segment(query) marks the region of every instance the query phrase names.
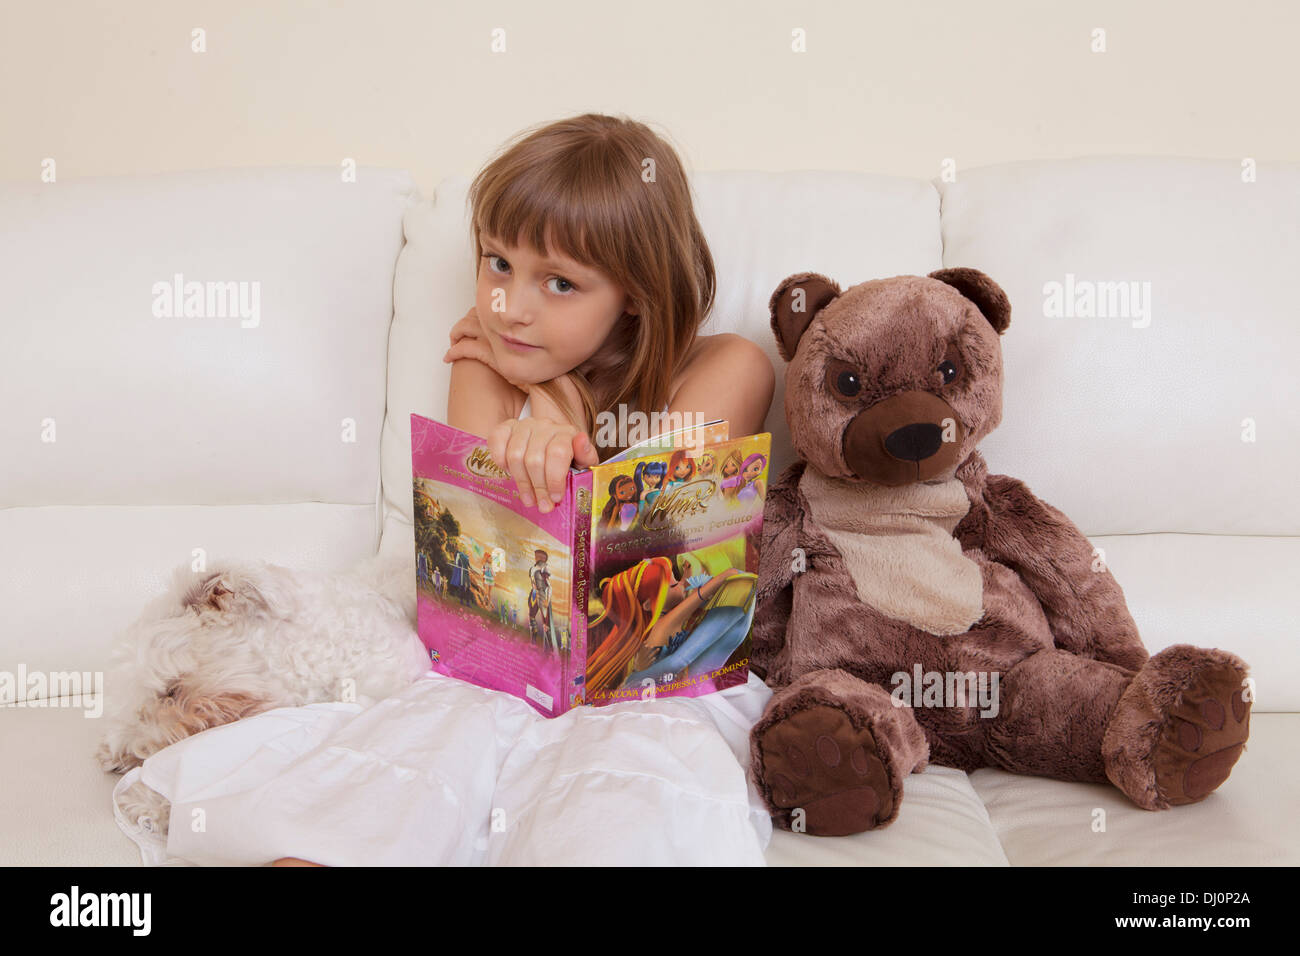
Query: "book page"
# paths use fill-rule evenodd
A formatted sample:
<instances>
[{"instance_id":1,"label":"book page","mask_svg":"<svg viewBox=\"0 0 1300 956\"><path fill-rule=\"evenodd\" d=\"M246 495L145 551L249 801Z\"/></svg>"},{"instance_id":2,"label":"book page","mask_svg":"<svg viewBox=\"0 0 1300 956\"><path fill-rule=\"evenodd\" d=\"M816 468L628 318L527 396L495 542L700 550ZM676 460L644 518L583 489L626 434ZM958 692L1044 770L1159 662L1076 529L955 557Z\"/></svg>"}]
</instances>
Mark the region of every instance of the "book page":
<instances>
[{"instance_id":1,"label":"book page","mask_svg":"<svg viewBox=\"0 0 1300 956\"><path fill-rule=\"evenodd\" d=\"M747 679L771 435L764 433L692 449L681 448L630 461L606 462L592 468L592 566L587 614L586 703L597 705L650 696L698 696L741 683Z\"/></svg>"}]
</instances>

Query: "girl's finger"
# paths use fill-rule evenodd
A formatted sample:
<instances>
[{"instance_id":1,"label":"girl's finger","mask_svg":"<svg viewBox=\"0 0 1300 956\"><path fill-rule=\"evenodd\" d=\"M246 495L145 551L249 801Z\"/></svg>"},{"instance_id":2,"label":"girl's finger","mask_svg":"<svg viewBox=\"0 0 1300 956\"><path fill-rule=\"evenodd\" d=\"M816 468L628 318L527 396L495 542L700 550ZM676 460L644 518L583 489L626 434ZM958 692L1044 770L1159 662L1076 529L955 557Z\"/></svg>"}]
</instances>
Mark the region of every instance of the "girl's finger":
<instances>
[{"instance_id":1,"label":"girl's finger","mask_svg":"<svg viewBox=\"0 0 1300 956\"><path fill-rule=\"evenodd\" d=\"M462 339L455 344L448 348L443 358L443 362L450 362L462 358L474 358L473 351L472 340Z\"/></svg>"},{"instance_id":2,"label":"girl's finger","mask_svg":"<svg viewBox=\"0 0 1300 956\"><path fill-rule=\"evenodd\" d=\"M531 493L532 484L525 457L530 441L531 428L523 422L517 422L506 445L505 458L506 468L515 482L522 502L525 507L532 507L536 504Z\"/></svg>"},{"instance_id":3,"label":"girl's finger","mask_svg":"<svg viewBox=\"0 0 1300 956\"><path fill-rule=\"evenodd\" d=\"M443 362L453 362L462 358L472 358L495 369L495 361L488 346L476 339L462 339L455 345L448 349L443 358Z\"/></svg>"},{"instance_id":4,"label":"girl's finger","mask_svg":"<svg viewBox=\"0 0 1300 956\"><path fill-rule=\"evenodd\" d=\"M525 457L525 464L532 487L532 492L540 510L544 513L551 511L551 503L546 478L547 449L553 433L550 429L534 428L531 433Z\"/></svg>"},{"instance_id":5,"label":"girl's finger","mask_svg":"<svg viewBox=\"0 0 1300 956\"><path fill-rule=\"evenodd\" d=\"M563 497L569 468L573 460L572 449L572 439L566 434L562 432L556 434L547 447L546 462L546 484L551 502L558 504Z\"/></svg>"},{"instance_id":6,"label":"girl's finger","mask_svg":"<svg viewBox=\"0 0 1300 956\"><path fill-rule=\"evenodd\" d=\"M599 457L587 434L579 433L572 438L572 458L580 467L589 468L599 463Z\"/></svg>"},{"instance_id":7,"label":"girl's finger","mask_svg":"<svg viewBox=\"0 0 1300 956\"><path fill-rule=\"evenodd\" d=\"M500 423L492 429L487 437L488 451L495 464L503 470L508 470L506 459L506 449L513 430L513 426L517 420L509 419Z\"/></svg>"}]
</instances>

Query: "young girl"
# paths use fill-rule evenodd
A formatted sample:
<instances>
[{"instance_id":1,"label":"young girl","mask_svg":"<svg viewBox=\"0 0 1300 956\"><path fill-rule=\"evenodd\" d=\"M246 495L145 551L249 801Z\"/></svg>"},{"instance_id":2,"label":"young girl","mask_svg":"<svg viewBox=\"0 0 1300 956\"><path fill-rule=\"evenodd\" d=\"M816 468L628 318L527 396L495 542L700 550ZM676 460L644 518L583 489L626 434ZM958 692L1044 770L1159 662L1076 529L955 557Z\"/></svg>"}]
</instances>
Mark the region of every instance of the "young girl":
<instances>
[{"instance_id":1,"label":"young girl","mask_svg":"<svg viewBox=\"0 0 1300 956\"><path fill-rule=\"evenodd\" d=\"M190 738L180 746L214 745L255 731L280 733L273 751L222 794L205 791L206 832L173 827L167 849L181 858L223 863L277 861L283 864L527 864L761 865L772 822L746 777L750 730L771 694L760 680L696 698L634 700L543 718L524 701L432 672L405 690L354 714L342 709L273 711ZM737 334L698 335L714 299L714 264L692 207L688 181L674 150L642 123L589 113L533 129L513 142L480 172L470 188L478 283L475 305L451 332L448 424L487 438L492 457L513 476L525 506L550 511L562 492L567 468L606 459L638 436L597 443L600 413L669 411L729 420L734 436L760 432L771 401L775 373L760 348ZM282 731L274 720L302 721L307 730Z\"/></svg>"},{"instance_id":2,"label":"young girl","mask_svg":"<svg viewBox=\"0 0 1300 956\"><path fill-rule=\"evenodd\" d=\"M589 466L627 447L627 438L598 446L599 413L668 411L707 416L683 421L727 419L734 437L760 432L774 392L774 370L759 346L736 334L697 334L715 299L714 262L693 210L689 184L674 150L644 125L625 119L589 114L535 129L506 149L475 178L469 194L478 267L476 303L453 328L444 361L453 362L447 424L487 438L491 457L513 476L525 505L547 513L560 498L570 465Z\"/></svg>"}]
</instances>

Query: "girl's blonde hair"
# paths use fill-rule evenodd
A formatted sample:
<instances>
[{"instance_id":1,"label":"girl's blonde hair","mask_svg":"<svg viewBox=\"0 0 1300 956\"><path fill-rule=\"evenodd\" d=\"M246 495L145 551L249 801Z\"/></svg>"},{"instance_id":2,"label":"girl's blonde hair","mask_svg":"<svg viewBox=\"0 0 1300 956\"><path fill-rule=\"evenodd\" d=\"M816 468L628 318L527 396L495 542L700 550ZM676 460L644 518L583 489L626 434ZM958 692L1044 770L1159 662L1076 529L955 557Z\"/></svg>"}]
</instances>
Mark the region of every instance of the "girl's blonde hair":
<instances>
[{"instance_id":1,"label":"girl's blonde hair","mask_svg":"<svg viewBox=\"0 0 1300 956\"><path fill-rule=\"evenodd\" d=\"M690 185L677 153L667 141L644 124L628 118L589 113L526 129L514 137L477 173L468 193L477 271L483 251L483 232L511 243L527 243L543 255L549 255L548 237L559 252L606 275L623 288L638 314L621 316L610 337L611 347L570 372L584 408L567 410L571 421L595 440L597 412L615 410L620 404L649 413L659 411L668 402L670 386L714 302L716 280L713 258L694 212ZM567 406L557 385L539 386L563 408ZM621 449L597 449L602 459Z\"/></svg>"}]
</instances>

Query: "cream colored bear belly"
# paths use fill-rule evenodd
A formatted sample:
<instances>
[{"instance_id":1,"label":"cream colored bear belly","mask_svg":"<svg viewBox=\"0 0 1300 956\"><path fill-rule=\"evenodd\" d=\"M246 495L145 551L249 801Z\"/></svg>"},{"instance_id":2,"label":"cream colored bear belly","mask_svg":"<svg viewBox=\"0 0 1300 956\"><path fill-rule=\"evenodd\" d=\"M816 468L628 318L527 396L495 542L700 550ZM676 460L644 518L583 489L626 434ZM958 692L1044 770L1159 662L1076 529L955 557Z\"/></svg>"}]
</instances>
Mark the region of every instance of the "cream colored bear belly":
<instances>
[{"instance_id":1,"label":"cream colored bear belly","mask_svg":"<svg viewBox=\"0 0 1300 956\"><path fill-rule=\"evenodd\" d=\"M964 556L952 532L970 507L960 479L889 487L825 476L808 464L800 480L800 490L808 502L811 517L841 554L855 582L859 599L888 616L938 636L964 633L983 616L981 570L975 562Z\"/></svg>"}]
</instances>

